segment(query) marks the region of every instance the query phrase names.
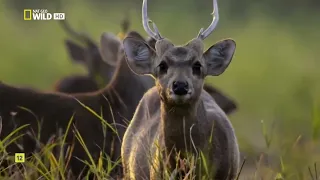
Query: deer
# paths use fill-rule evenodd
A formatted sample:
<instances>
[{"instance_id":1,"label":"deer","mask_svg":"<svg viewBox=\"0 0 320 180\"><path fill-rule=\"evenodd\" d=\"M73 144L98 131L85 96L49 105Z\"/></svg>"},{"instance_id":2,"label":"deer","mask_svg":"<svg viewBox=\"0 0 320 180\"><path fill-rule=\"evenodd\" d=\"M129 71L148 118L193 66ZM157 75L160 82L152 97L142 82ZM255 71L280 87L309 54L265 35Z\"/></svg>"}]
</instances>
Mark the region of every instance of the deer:
<instances>
[{"instance_id":1,"label":"deer","mask_svg":"<svg viewBox=\"0 0 320 180\"><path fill-rule=\"evenodd\" d=\"M236 42L231 39L224 39L214 44L205 51L203 42L212 32L215 28L219 19L217 0L213 0L213 21L205 31L202 27L197 37L191 40L184 45L176 46L168 39L161 35L154 21L152 30L149 25L149 20L147 12L147 0L143 0L142 7L142 26L149 36L156 39L155 49L151 48L148 44L134 37L127 37L122 41L128 65L133 72L140 75L153 76L156 85L147 91L143 96L137 107L123 138L121 150L122 162L125 179L139 180L144 179L166 179L165 172L171 173L171 179L178 177L184 179L191 176L201 180L204 167L200 169L201 162L196 161L194 166L184 160L191 156L197 159L202 153L206 160L208 172L213 173L208 179L230 180L235 179L239 168L240 154L235 131L227 116L216 103L214 99L203 88L205 76L219 76L224 72L231 62L236 48Z\"/></svg>"},{"instance_id":2,"label":"deer","mask_svg":"<svg viewBox=\"0 0 320 180\"><path fill-rule=\"evenodd\" d=\"M121 49L122 45L120 39L111 33L102 33L100 44L103 57L113 57L118 59L115 73L109 84L103 88L93 92L69 94L58 92L44 92L28 88L19 88L0 82L0 114L2 121L2 131L0 135L1 141L17 127L28 124L28 127L20 131L21 135L31 131L35 134L40 133L40 143L46 143L50 137L60 129L65 130L72 116L72 130L68 131L66 142L67 145L74 144L73 156L70 161L70 168L75 175L81 175L85 165L76 158L89 161L89 160L83 148L79 142L75 140L72 131L77 130L84 140L86 146L94 159L97 161L100 151L110 156L111 162L116 162L120 157L122 137L126 128L126 120L131 119L137 105L146 90L150 88L153 83L153 79L139 76L131 72L125 60L124 54ZM25 135L21 138L22 149L14 143L7 146L6 151L10 154L23 151L28 157L32 154L36 148L37 143L32 137ZM143 39L137 32L129 32L128 35ZM102 114L103 120L85 108L84 105L97 114ZM111 175L123 172L120 164L118 170L115 169ZM106 63L114 63L115 59L105 59ZM107 126L106 136L103 134L103 125ZM40 129L38 129L38 120L42 120ZM115 47L119 47L115 52ZM129 87L134 87L134 91ZM115 142L113 146L111 142Z\"/></svg>"},{"instance_id":3,"label":"deer","mask_svg":"<svg viewBox=\"0 0 320 180\"><path fill-rule=\"evenodd\" d=\"M144 76L138 76L132 73L125 60L120 39L109 33L102 33L100 43L100 51L102 59L111 66L115 62L117 62L115 72L109 83L99 90L83 93L43 92L31 89L14 87L0 82L0 115L3 121L3 126L0 138L2 139L18 126L29 124L29 128L21 132L23 135L26 132L34 132L35 135L39 130L41 135L40 142L45 143L53 133L55 135L60 128L65 130L68 123L74 112L73 123L83 137L89 150L96 160L101 149L115 161L120 158L122 137L126 129L126 122L123 120L130 120L134 113L135 109L144 93L149 89L154 86L154 82L153 78ZM75 175L80 175L84 165L80 162L75 157L86 160L89 159L80 144L76 140L73 154L74 158L71 159L70 166ZM23 148L22 150L15 144L8 146L7 151L12 153L22 151L29 155L35 150L37 145L32 137L24 136L22 140ZM116 134L110 127L104 137L103 131L100 119L83 107L84 104L98 114L102 114L107 123L115 126ZM128 37L134 36L144 42L144 38L138 32L132 31L128 33ZM71 144L75 136L69 131L67 140L67 144ZM38 129L37 119L43 119L42 128ZM113 174L122 173L120 164L118 168ZM29 109L32 113L28 112L25 108ZM12 112L15 114L13 119ZM39 117L36 118L32 115ZM135 91L132 91L133 87Z\"/></svg>"},{"instance_id":4,"label":"deer","mask_svg":"<svg viewBox=\"0 0 320 180\"><path fill-rule=\"evenodd\" d=\"M64 40L64 43L70 58L74 64L80 64L84 66L89 73L86 75L71 75L64 78L55 83L54 88L55 91L67 93L75 93L92 92L104 87L105 85L109 83L114 73L117 62L110 61L109 63L104 62L104 59L109 59L118 60L114 57L110 57L113 53L108 54L104 54L100 52L101 50L96 42L86 34L78 32L71 27L67 21L60 21L61 27L69 34L76 39L85 44L85 46L83 46L78 42L72 40L68 38ZM127 16L121 21L121 32L117 35L120 37L127 33L130 25L130 22ZM116 51L116 46L110 44L110 49L114 47L113 51ZM101 55L104 55L108 57L103 57Z\"/></svg>"}]
</instances>

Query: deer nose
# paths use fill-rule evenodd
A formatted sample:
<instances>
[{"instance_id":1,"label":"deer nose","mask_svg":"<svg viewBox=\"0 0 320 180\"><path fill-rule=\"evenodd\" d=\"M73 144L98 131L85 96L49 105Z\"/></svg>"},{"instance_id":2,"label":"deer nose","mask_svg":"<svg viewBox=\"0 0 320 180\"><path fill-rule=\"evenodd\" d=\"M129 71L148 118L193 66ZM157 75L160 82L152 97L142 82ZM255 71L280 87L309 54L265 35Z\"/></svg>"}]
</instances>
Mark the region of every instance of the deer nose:
<instances>
[{"instance_id":1,"label":"deer nose","mask_svg":"<svg viewBox=\"0 0 320 180\"><path fill-rule=\"evenodd\" d=\"M174 81L173 84L172 89L174 93L174 94L179 95L186 95L188 92L188 83L186 82L178 81Z\"/></svg>"}]
</instances>

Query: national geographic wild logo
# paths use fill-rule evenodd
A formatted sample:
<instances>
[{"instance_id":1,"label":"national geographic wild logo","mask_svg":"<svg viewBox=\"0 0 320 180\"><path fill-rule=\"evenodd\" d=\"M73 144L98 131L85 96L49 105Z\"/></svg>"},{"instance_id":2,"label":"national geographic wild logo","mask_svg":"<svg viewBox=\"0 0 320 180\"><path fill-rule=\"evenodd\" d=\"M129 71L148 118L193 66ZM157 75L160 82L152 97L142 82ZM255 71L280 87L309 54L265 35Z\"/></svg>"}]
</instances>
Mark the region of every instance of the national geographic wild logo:
<instances>
[{"instance_id":1,"label":"national geographic wild logo","mask_svg":"<svg viewBox=\"0 0 320 180\"><path fill-rule=\"evenodd\" d=\"M50 13L47 9L24 9L24 13L23 18L25 20L65 20L65 13L58 12L54 13Z\"/></svg>"}]
</instances>

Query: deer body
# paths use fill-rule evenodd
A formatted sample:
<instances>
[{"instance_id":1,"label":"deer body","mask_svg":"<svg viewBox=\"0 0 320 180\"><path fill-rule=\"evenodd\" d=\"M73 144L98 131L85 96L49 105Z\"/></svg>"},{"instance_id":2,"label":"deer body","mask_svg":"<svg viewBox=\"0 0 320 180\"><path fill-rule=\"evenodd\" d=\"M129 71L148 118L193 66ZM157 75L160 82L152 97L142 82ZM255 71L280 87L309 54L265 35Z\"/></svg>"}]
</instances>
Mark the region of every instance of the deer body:
<instances>
[{"instance_id":1,"label":"deer body","mask_svg":"<svg viewBox=\"0 0 320 180\"><path fill-rule=\"evenodd\" d=\"M93 92L99 90L98 84L94 81L91 77L83 75L70 75L72 76L65 77L57 82L54 87L54 90L58 92L68 93L69 94L74 93L78 93Z\"/></svg>"},{"instance_id":2,"label":"deer body","mask_svg":"<svg viewBox=\"0 0 320 180\"><path fill-rule=\"evenodd\" d=\"M21 132L22 135L28 131L38 133L37 119L42 122L41 131L40 142L45 144L53 134L57 134L58 127L65 131L72 116L74 114L72 128L75 126L84 140L89 151L96 161L101 150L112 158L111 159L115 162L120 156L121 140L126 128L126 121L131 119L136 107L144 93L150 88L149 84L153 84L153 79L139 76L131 72L125 60L124 53L112 52L119 55L119 60L115 75L109 84L104 88L98 91L93 92L68 95L63 93L46 93L24 88L19 88L0 83L0 115L2 119L2 131L0 137L2 139L12 132L15 128L27 124L31 125ZM84 166L76 157L85 160L89 160L83 148L78 141L74 137L73 131L71 128L67 137L67 144L75 143L73 154L70 164L74 174L79 175ZM29 156L36 148L35 140L28 136L22 137L23 150L19 149L14 143L7 147L7 152L12 153L24 151ZM102 120L83 107L83 105L87 106L100 115L114 128L118 131L118 136L109 128L105 137L103 133ZM101 41L104 52L110 53L107 48L108 44L106 41L116 37L104 34ZM120 49L121 43L118 39L112 39L117 42ZM121 167L120 170L116 170L121 176ZM126 86L134 87L134 91ZM28 112L24 108L29 109L32 113ZM16 113L12 118L12 112ZM113 148L112 141L115 141ZM79 101L83 104L82 106Z\"/></svg>"},{"instance_id":3,"label":"deer body","mask_svg":"<svg viewBox=\"0 0 320 180\"><path fill-rule=\"evenodd\" d=\"M231 124L226 116L213 99L204 89L196 106L192 107L183 107L188 109L180 109L173 110L165 105L161 100L156 86L146 93L139 104L129 127L124 136L122 148L122 156L124 169L124 173L130 176L128 179L159 179L158 175L161 167L156 165L162 164L158 151L164 150L166 153L163 154L164 159L168 156L168 152L175 151L189 151L193 153L196 151L207 149L211 146L212 150L210 153L209 160L215 163L215 169L209 170L217 173L216 179L227 179L228 176L233 179L238 170L239 160L239 154L238 147L234 131ZM212 136L213 138L212 144L207 144ZM174 164L170 164L171 167L175 167L174 160L169 160ZM194 142L195 148L191 143ZM169 158L173 158L171 155Z\"/></svg>"},{"instance_id":4,"label":"deer body","mask_svg":"<svg viewBox=\"0 0 320 180\"><path fill-rule=\"evenodd\" d=\"M170 179L195 179L203 179L230 180L235 179L239 168L240 153L235 132L228 118L215 101L204 89L204 78L209 75L216 76L222 74L231 62L236 46L234 40L228 39L217 42L204 52L203 41L213 30L217 24L218 18L217 1L213 0L214 8L214 15L212 23L206 30L201 29L197 38L193 39L183 46L176 46L169 40L161 36L156 25L153 23L154 31L148 26L149 20L147 13L147 0L144 0L142 10L143 27L150 37L156 39L155 48L150 47L147 43L134 38L126 37L123 42L124 49L130 69L139 75L152 75L155 79L156 85L145 94L139 104L124 136L121 150L125 179L168 179L167 172L169 172ZM209 174L203 174L204 170L200 168L201 164L198 159L204 157Z\"/></svg>"}]
</instances>

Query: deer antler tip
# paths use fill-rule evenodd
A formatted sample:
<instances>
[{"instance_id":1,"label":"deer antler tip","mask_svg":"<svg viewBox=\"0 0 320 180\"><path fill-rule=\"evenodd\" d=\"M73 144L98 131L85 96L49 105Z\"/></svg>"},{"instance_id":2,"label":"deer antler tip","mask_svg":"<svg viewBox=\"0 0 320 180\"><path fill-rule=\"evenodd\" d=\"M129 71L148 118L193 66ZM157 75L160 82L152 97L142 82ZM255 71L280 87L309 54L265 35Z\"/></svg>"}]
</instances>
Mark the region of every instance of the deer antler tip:
<instances>
[{"instance_id":1,"label":"deer antler tip","mask_svg":"<svg viewBox=\"0 0 320 180\"><path fill-rule=\"evenodd\" d=\"M219 20L218 8L217 1L218 0L213 0L213 12L211 14L213 17L212 21L208 28L205 30L201 29L198 35L198 38L201 38L203 40L211 34L212 32L216 27Z\"/></svg>"},{"instance_id":2,"label":"deer antler tip","mask_svg":"<svg viewBox=\"0 0 320 180\"><path fill-rule=\"evenodd\" d=\"M143 0L142 9L142 20L144 29L148 34L151 37L158 40L159 39L161 39L161 36L158 30L158 29L155 24L151 19L149 19L147 11L147 0ZM150 29L149 23L153 23L153 26L154 30L153 32L151 28Z\"/></svg>"}]
</instances>

